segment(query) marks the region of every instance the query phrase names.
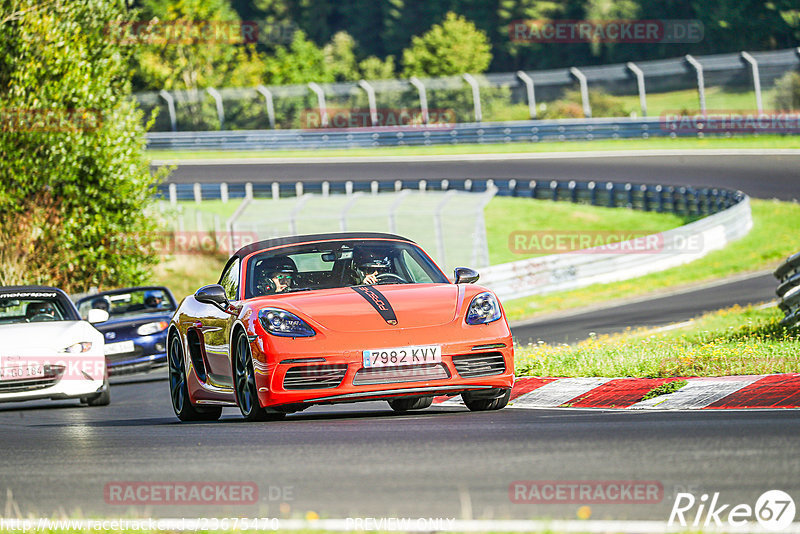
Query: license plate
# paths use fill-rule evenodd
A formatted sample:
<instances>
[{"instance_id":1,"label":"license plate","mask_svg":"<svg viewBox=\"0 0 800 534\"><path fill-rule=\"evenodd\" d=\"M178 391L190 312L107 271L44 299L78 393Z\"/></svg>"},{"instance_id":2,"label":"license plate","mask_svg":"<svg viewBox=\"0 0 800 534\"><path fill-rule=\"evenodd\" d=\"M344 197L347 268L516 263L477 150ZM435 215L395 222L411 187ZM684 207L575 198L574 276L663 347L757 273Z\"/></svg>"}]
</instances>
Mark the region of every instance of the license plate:
<instances>
[{"instance_id":1,"label":"license plate","mask_svg":"<svg viewBox=\"0 0 800 534\"><path fill-rule=\"evenodd\" d=\"M105 354L109 355L127 353L136 351L135 350L134 342L131 340L113 343L105 343Z\"/></svg>"},{"instance_id":2,"label":"license plate","mask_svg":"<svg viewBox=\"0 0 800 534\"><path fill-rule=\"evenodd\" d=\"M31 363L14 366L11 366L0 368L0 381L5 380L18 380L32 378L40 378L45 376L44 368L42 364L36 363Z\"/></svg>"},{"instance_id":3,"label":"license plate","mask_svg":"<svg viewBox=\"0 0 800 534\"><path fill-rule=\"evenodd\" d=\"M430 345L428 346L410 346L395 348L387 348L363 351L363 367L367 368L397 366L426 364L431 363L440 363L442 359L441 345Z\"/></svg>"}]
</instances>

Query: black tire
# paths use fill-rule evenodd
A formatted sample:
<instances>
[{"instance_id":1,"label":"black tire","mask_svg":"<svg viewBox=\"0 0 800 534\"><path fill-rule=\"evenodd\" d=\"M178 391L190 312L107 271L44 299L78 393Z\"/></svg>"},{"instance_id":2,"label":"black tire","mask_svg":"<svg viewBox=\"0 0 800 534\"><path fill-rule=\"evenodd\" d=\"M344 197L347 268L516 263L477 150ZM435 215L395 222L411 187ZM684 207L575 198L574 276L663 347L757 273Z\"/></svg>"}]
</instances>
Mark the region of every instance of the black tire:
<instances>
[{"instance_id":1,"label":"black tire","mask_svg":"<svg viewBox=\"0 0 800 534\"><path fill-rule=\"evenodd\" d=\"M243 416L246 421L261 421L280 420L286 416L286 412L268 411L260 406L251 355L249 341L246 334L240 331L236 337L234 344L235 349L234 356L234 386L237 404Z\"/></svg>"},{"instance_id":2,"label":"black tire","mask_svg":"<svg viewBox=\"0 0 800 534\"><path fill-rule=\"evenodd\" d=\"M499 410L503 408L508 404L510 397L510 389L508 389L500 396L492 399L478 398L477 399L471 398L470 392L466 392L462 393L462 399L470 411L480 411Z\"/></svg>"},{"instance_id":3,"label":"black tire","mask_svg":"<svg viewBox=\"0 0 800 534\"><path fill-rule=\"evenodd\" d=\"M404 412L412 410L421 410L430 407L433 401L433 396L427 396L425 397L410 397L393 399L388 401L389 404L392 409L397 412Z\"/></svg>"},{"instance_id":4,"label":"black tire","mask_svg":"<svg viewBox=\"0 0 800 534\"><path fill-rule=\"evenodd\" d=\"M104 379L102 388L100 393L94 395L90 397L81 398L81 402L86 404L89 406L106 406L110 404L111 396L110 392L110 388L108 376L107 375Z\"/></svg>"},{"instance_id":5,"label":"black tire","mask_svg":"<svg viewBox=\"0 0 800 534\"><path fill-rule=\"evenodd\" d=\"M223 407L217 406L198 408L193 405L189 396L186 376L185 361L182 344L178 334L172 334L168 346L168 366L170 393L173 409L177 417L182 421L214 421L220 418Z\"/></svg>"}]
</instances>

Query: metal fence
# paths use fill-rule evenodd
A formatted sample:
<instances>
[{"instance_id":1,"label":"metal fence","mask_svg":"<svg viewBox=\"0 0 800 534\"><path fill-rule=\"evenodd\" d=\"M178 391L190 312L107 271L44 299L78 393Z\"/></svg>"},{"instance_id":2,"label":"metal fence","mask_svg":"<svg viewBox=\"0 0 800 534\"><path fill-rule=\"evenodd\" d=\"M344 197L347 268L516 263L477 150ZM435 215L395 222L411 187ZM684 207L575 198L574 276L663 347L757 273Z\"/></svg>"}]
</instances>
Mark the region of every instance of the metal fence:
<instances>
[{"instance_id":1,"label":"metal fence","mask_svg":"<svg viewBox=\"0 0 800 534\"><path fill-rule=\"evenodd\" d=\"M159 111L153 132L256 130L334 129L338 126L394 127L404 120L413 125L430 126L443 116L448 123L478 123L541 119L554 115L547 110L553 102L572 94L577 112L590 119L595 114L589 96L590 88L602 89L613 95L637 96L636 116L654 115L648 107L648 95L681 90L693 90L696 97L679 105L688 110L725 109L719 89L747 94L747 109L760 111L771 108L769 93L778 77L800 66L800 48L777 51L691 56L644 62L509 73L497 73L424 79L418 78L337 83L314 83L286 86L261 86L249 88L208 88L196 90L144 92L134 96L145 112Z\"/></svg>"},{"instance_id":2,"label":"metal fence","mask_svg":"<svg viewBox=\"0 0 800 534\"><path fill-rule=\"evenodd\" d=\"M782 324L789 326L797 326L800 322L800 252L791 256L774 271L774 275L778 280L780 284L777 289L776 293L780 299L779 303L779 307L785 314Z\"/></svg>"}]
</instances>

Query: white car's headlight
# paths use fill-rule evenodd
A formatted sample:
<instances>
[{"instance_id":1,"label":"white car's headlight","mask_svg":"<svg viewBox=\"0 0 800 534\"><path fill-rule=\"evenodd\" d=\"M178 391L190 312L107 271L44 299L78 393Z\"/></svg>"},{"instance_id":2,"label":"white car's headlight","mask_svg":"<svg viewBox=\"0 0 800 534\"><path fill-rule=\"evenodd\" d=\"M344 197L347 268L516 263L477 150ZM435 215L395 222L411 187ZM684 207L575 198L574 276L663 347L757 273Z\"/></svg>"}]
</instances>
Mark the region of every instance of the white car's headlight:
<instances>
[{"instance_id":1,"label":"white car's headlight","mask_svg":"<svg viewBox=\"0 0 800 534\"><path fill-rule=\"evenodd\" d=\"M499 304L494 296L488 292L484 292L475 296L472 300L468 309L466 317L466 323L471 325L488 324L501 318L501 310Z\"/></svg>"},{"instance_id":2,"label":"white car's headlight","mask_svg":"<svg viewBox=\"0 0 800 534\"><path fill-rule=\"evenodd\" d=\"M61 350L61 352L74 354L75 353L82 353L87 352L91 350L92 344L91 342L80 342L69 346Z\"/></svg>"},{"instance_id":3,"label":"white car's headlight","mask_svg":"<svg viewBox=\"0 0 800 534\"><path fill-rule=\"evenodd\" d=\"M154 334L162 331L166 329L170 324L166 321L158 321L147 323L142 325L137 328L137 334L141 336L145 336Z\"/></svg>"}]
</instances>

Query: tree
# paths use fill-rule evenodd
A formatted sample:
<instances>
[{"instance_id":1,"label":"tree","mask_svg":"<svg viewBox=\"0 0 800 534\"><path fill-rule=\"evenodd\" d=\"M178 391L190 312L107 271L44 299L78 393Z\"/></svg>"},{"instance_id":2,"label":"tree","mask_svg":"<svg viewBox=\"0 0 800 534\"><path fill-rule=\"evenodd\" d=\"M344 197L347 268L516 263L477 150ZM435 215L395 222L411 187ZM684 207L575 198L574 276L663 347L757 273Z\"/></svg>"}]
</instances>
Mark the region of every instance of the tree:
<instances>
[{"instance_id":1,"label":"tree","mask_svg":"<svg viewBox=\"0 0 800 534\"><path fill-rule=\"evenodd\" d=\"M151 203L155 179L151 174L146 156L142 115L132 102L127 50L108 36L108 28L122 23L128 14L124 0L88 0L39 4L34 0L1 0L0 15L0 111L5 115L0 123L0 262L1 283L51 283L69 290L81 290L93 286L131 285L143 282L156 259L151 247L136 240L157 230L152 218L145 215Z\"/></svg>"},{"instance_id":2,"label":"tree","mask_svg":"<svg viewBox=\"0 0 800 534\"><path fill-rule=\"evenodd\" d=\"M487 36L464 17L451 12L446 15L442 24L435 25L421 37L413 37L411 46L403 51L403 68L404 76L419 76L432 77L484 72L490 64L492 57Z\"/></svg>"}]
</instances>

